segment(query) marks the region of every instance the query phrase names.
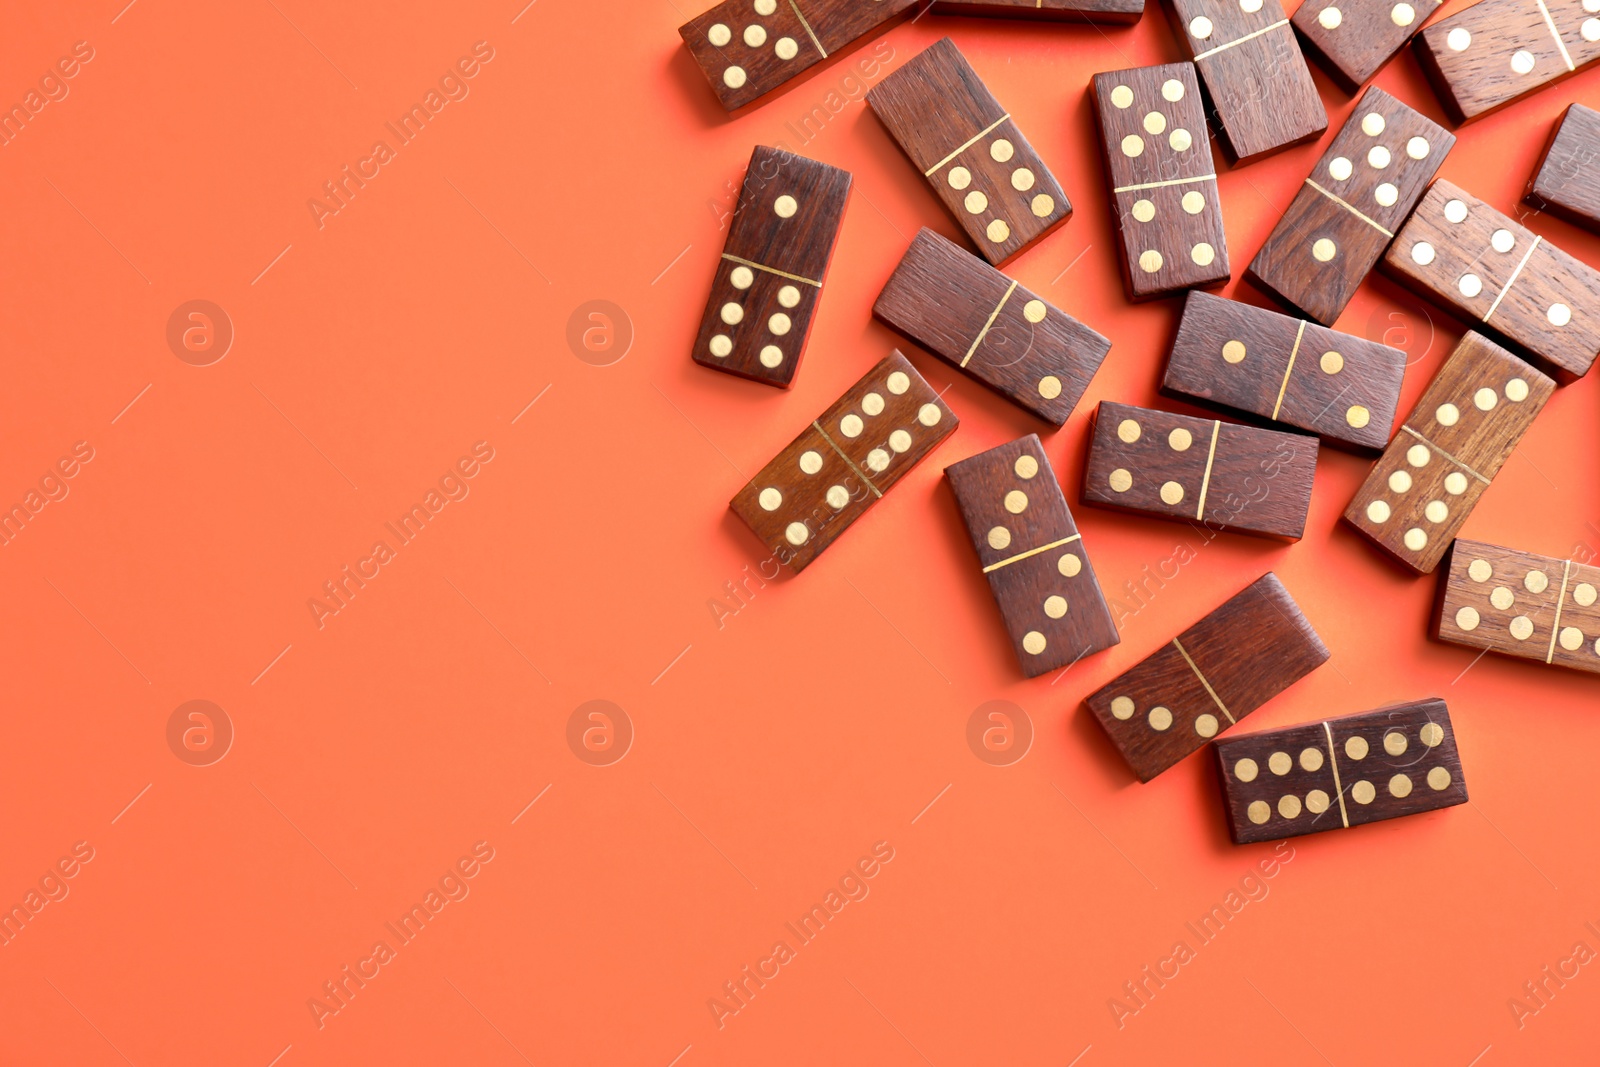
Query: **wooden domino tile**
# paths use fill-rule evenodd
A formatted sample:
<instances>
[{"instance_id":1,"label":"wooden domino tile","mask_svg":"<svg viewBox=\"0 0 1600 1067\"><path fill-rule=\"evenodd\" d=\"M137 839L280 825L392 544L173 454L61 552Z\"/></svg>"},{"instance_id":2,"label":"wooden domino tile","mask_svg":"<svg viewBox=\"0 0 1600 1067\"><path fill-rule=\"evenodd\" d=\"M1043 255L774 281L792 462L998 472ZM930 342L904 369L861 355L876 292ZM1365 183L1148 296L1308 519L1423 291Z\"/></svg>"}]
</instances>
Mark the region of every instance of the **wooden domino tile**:
<instances>
[{"instance_id":1,"label":"wooden domino tile","mask_svg":"<svg viewBox=\"0 0 1600 1067\"><path fill-rule=\"evenodd\" d=\"M1192 417L1104 401L1099 406L1086 464L1083 498L1085 503L1164 518L1201 522L1213 529L1295 540L1304 533L1319 445L1313 437Z\"/></svg>"},{"instance_id":2,"label":"wooden domino tile","mask_svg":"<svg viewBox=\"0 0 1600 1067\"><path fill-rule=\"evenodd\" d=\"M874 0L870 4L852 0L725 0L679 28L680 35L726 111L733 111L775 90L808 69L915 11L925 0Z\"/></svg>"},{"instance_id":3,"label":"wooden domino tile","mask_svg":"<svg viewBox=\"0 0 1600 1067\"><path fill-rule=\"evenodd\" d=\"M1171 0L1170 9L1180 37L1189 51L1206 90L1226 150L1239 163L1247 163L1320 136L1328 124L1326 112L1302 54L1292 26L1278 0Z\"/></svg>"},{"instance_id":4,"label":"wooden domino tile","mask_svg":"<svg viewBox=\"0 0 1600 1067\"><path fill-rule=\"evenodd\" d=\"M1377 87L1368 89L1248 268L1248 276L1271 293L1323 325L1331 326L1387 247L1455 142L1455 136Z\"/></svg>"},{"instance_id":5,"label":"wooden domino tile","mask_svg":"<svg viewBox=\"0 0 1600 1067\"><path fill-rule=\"evenodd\" d=\"M1458 124L1471 121L1581 71L1600 58L1600 20L1590 0L1482 0L1425 28L1416 39L1417 56L1451 119Z\"/></svg>"},{"instance_id":6,"label":"wooden domino tile","mask_svg":"<svg viewBox=\"0 0 1600 1067\"><path fill-rule=\"evenodd\" d=\"M1329 652L1278 578L1271 571L1084 701L1136 776L1145 783L1206 744L1208 740L1265 704L1329 658Z\"/></svg>"},{"instance_id":7,"label":"wooden domino tile","mask_svg":"<svg viewBox=\"0 0 1600 1067\"><path fill-rule=\"evenodd\" d=\"M842 220L852 180L849 172L777 149L758 146L753 152L692 353L698 364L787 389L797 372Z\"/></svg>"},{"instance_id":8,"label":"wooden domino tile","mask_svg":"<svg viewBox=\"0 0 1600 1067\"><path fill-rule=\"evenodd\" d=\"M1096 74L1092 86L1108 182L1111 188L1121 254L1119 264L1130 300L1145 300L1190 288L1219 285L1230 278L1228 251L1203 104L1192 63L1176 63Z\"/></svg>"},{"instance_id":9,"label":"wooden domino tile","mask_svg":"<svg viewBox=\"0 0 1600 1067\"><path fill-rule=\"evenodd\" d=\"M1570 104L1557 122L1523 198L1527 204L1589 230L1600 232L1600 122L1600 113L1580 104Z\"/></svg>"},{"instance_id":10,"label":"wooden domino tile","mask_svg":"<svg viewBox=\"0 0 1600 1067\"><path fill-rule=\"evenodd\" d=\"M1440 589L1432 636L1440 640L1532 661L1600 674L1600 567L1515 550L1460 538L1454 543Z\"/></svg>"},{"instance_id":11,"label":"wooden domino tile","mask_svg":"<svg viewBox=\"0 0 1600 1067\"><path fill-rule=\"evenodd\" d=\"M1255 306L1196 291L1189 293L1162 383L1162 392L1252 414L1318 435L1322 440L1356 449L1381 450L1387 442L1395 418L1407 355L1398 349Z\"/></svg>"},{"instance_id":12,"label":"wooden domino tile","mask_svg":"<svg viewBox=\"0 0 1600 1067\"><path fill-rule=\"evenodd\" d=\"M1368 476L1344 514L1344 518L1402 564L1419 573L1431 573L1503 464L1553 393L1554 382L1485 337L1469 331L1456 347Z\"/></svg>"},{"instance_id":13,"label":"wooden domino tile","mask_svg":"<svg viewBox=\"0 0 1600 1067\"><path fill-rule=\"evenodd\" d=\"M871 369L760 472L732 500L729 507L744 520L780 562L798 573L957 428L959 420L898 350Z\"/></svg>"},{"instance_id":14,"label":"wooden domino tile","mask_svg":"<svg viewBox=\"0 0 1600 1067\"><path fill-rule=\"evenodd\" d=\"M1436 181L1400 232L1385 261L1385 266L1411 287L1491 330L1573 379L1586 373L1600 351L1600 272L1550 244L1505 215L1445 180Z\"/></svg>"},{"instance_id":15,"label":"wooden domino tile","mask_svg":"<svg viewBox=\"0 0 1600 1067\"><path fill-rule=\"evenodd\" d=\"M1346 92L1354 93L1399 52L1440 5L1442 0L1309 0L1300 6L1291 20L1307 49Z\"/></svg>"},{"instance_id":16,"label":"wooden domino tile","mask_svg":"<svg viewBox=\"0 0 1600 1067\"><path fill-rule=\"evenodd\" d=\"M948 466L945 472L1025 676L1032 677L1073 664L1085 656L1117 644L1121 640L1072 516L1037 435L1029 435Z\"/></svg>"},{"instance_id":17,"label":"wooden domino tile","mask_svg":"<svg viewBox=\"0 0 1600 1067\"><path fill-rule=\"evenodd\" d=\"M919 54L868 92L867 101L893 138L926 179L985 259L999 266L1068 219L1072 209L1060 185L951 40L945 37Z\"/></svg>"},{"instance_id":18,"label":"wooden domino tile","mask_svg":"<svg viewBox=\"0 0 1600 1067\"><path fill-rule=\"evenodd\" d=\"M1058 427L1066 421L1111 347L1108 339L1042 300L1026 288L927 228L922 229L873 306L873 315L1024 409Z\"/></svg>"},{"instance_id":19,"label":"wooden domino tile","mask_svg":"<svg viewBox=\"0 0 1600 1067\"><path fill-rule=\"evenodd\" d=\"M1446 702L1432 698L1328 720L1232 737L1215 744L1224 802L1232 838L1236 844L1275 840L1333 829L1352 827L1465 803L1468 796Z\"/></svg>"},{"instance_id":20,"label":"wooden domino tile","mask_svg":"<svg viewBox=\"0 0 1600 1067\"><path fill-rule=\"evenodd\" d=\"M1144 0L934 0L932 10L934 14L1024 18L1047 20L1104 23L1133 23L1140 19L1144 11Z\"/></svg>"}]
</instances>

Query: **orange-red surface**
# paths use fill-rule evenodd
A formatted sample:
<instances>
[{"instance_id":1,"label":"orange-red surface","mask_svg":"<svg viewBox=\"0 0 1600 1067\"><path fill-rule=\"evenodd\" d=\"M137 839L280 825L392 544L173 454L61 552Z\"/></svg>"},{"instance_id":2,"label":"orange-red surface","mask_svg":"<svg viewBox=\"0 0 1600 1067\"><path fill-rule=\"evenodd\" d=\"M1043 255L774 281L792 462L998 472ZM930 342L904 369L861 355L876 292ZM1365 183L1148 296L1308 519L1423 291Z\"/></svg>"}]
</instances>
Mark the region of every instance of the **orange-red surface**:
<instances>
[{"instance_id":1,"label":"orange-red surface","mask_svg":"<svg viewBox=\"0 0 1600 1067\"><path fill-rule=\"evenodd\" d=\"M958 434L804 575L729 592L764 555L725 506L738 485L898 339L869 320L869 304L919 225L956 231L860 100L865 87L945 33L954 37L1066 186L1077 213L1011 271L1115 342L1078 415L1046 444L1075 506L1090 410L1102 397L1151 404L1178 302L1129 307L1121 294L1085 84L1095 71L1180 58L1161 12L1126 30L930 17L900 27L745 115L724 118L675 35L692 1L322 5L296 0L13 5L0 38L0 100L22 102L80 41L80 58L0 152L4 383L0 394L0 502L43 505L0 551L6 722L0 777L0 901L40 907L0 951L0 1061L9 1064L706 1064L1571 1063L1593 1060L1600 995L1600 860L1594 854L1597 681L1432 643L1423 636L1435 582L1407 577L1337 522L1368 461L1325 454L1305 540L1289 547L1076 507L1102 583L1123 605L1123 644L1058 676L1020 680L940 468L1040 425L915 349L910 354L964 419ZM1202 757L1138 786L1077 702L1269 567L1282 575L1334 656L1250 721L1258 729L1434 694L1450 701L1472 805L1293 843L1268 879L1251 876L1275 849L1232 846ZM785 394L694 367L687 351L750 146L776 142L854 171L856 184L815 332L795 389ZM1600 380L1562 389L1466 526L1467 535L1560 556L1600 552ZM1570 99L1600 104L1597 71L1464 129L1441 174L1512 210L1552 120ZM1385 280L1371 281L1338 325L1407 348L1409 408L1463 327ZM1246 265L1322 148L1314 143L1220 177L1234 263ZM980 761L969 744L969 718L994 699L1025 708L1032 745L1008 767ZM1408 54L1376 81L1437 119L1441 112ZM197 298L220 306L234 333L224 356L202 320L168 319ZM1600 240L1537 214L1531 228L1595 264ZM788 927L833 890L855 896L807 943ZM434 89L443 105L409 144L386 128ZM576 308L609 300L614 333L567 339ZM1137 601L1126 590L1189 544L1196 557ZM439 509L409 543L388 528L432 490ZM1209 943L1187 925L1230 901L1238 910ZM322 189L348 166L367 177L340 207ZM341 605L323 592L348 567L369 576ZM430 919L409 943L390 928L416 904ZM1336 130L1351 101L1316 74Z\"/></svg>"}]
</instances>

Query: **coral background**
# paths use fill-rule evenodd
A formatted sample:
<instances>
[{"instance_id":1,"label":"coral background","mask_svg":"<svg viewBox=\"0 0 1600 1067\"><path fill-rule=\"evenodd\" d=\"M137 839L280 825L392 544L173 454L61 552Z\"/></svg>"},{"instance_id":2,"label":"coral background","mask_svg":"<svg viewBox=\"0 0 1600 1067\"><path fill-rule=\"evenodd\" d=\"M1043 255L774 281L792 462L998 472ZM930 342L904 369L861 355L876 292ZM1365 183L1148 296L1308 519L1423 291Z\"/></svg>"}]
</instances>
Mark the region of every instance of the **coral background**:
<instances>
[{"instance_id":1,"label":"coral background","mask_svg":"<svg viewBox=\"0 0 1600 1067\"><path fill-rule=\"evenodd\" d=\"M862 102L861 59L886 54L876 79L949 33L1063 182L1076 214L1008 269L1030 287L1112 338L1114 349L1070 423L1045 439L1104 586L1117 593L1195 535L1186 527L1077 506L1089 411L1103 398L1150 404L1181 301L1130 307L1122 296L1086 86L1093 72L1181 58L1157 4L1131 29L926 16L823 68L745 115L724 117L675 33L693 1L108 3L14 5L0 40L0 100L20 100L82 40L94 55L0 152L1 503L64 487L0 553L6 724L0 764L0 903L63 887L0 952L0 1061L10 1064L949 1064L1330 1063L1543 1064L1591 1058L1600 982L1584 965L1533 1015L1508 1004L1599 926L1596 678L1472 653L1425 639L1435 580L1408 578L1337 521L1370 461L1325 451L1304 541L1292 546L1221 536L1125 619L1122 645L1058 675L1021 680L940 469L1041 425L869 320L870 303L919 226L957 230ZM1334 658L1249 720L1255 730L1436 694L1450 701L1472 804L1273 848L1231 846L1204 758L1137 785L1078 702L1268 568L1283 577ZM894 345L902 345L964 420L957 434L803 575L727 593L765 555L725 503L805 423ZM787 394L696 368L687 354L750 147L776 141L854 172L854 192L804 366ZM1600 380L1561 389L1465 527L1465 535L1558 556L1600 551ZM1564 104L1600 104L1598 70L1467 127L1439 173L1510 212ZM1372 278L1337 325L1406 348L1408 411L1464 327L1387 280ZM1220 176L1232 261L1243 270L1327 140ZM480 42L493 57L335 213L307 207ZM334 614L307 605L432 489L457 495ZM173 310L198 298L223 308L235 335L220 361L178 359L166 338ZM174 710L195 699L219 706L234 734L221 761L194 766L168 740ZM995 767L969 748L968 719L996 699L1019 705L1017 761ZM1194 957L1134 1015L1107 1004L1183 939ZM783 940L793 955L736 1013L723 988ZM598 299L622 309L595 352L567 341L573 312ZM1443 120L1409 52L1375 83ZM842 881L857 895L807 944L786 928ZM1539 214L1526 224L1559 246L1600 264L1600 240ZM388 928L432 890L458 895L404 945ZM1248 902L1208 945L1186 928L1237 889ZM347 965L374 974L334 1012L308 1006ZM1318 71L1333 136L1352 103ZM80 441L94 454L65 482L46 479ZM48 875L82 841L94 856L67 880ZM469 479L450 476L479 441L493 454ZM615 705L606 723L573 713L592 699Z\"/></svg>"}]
</instances>

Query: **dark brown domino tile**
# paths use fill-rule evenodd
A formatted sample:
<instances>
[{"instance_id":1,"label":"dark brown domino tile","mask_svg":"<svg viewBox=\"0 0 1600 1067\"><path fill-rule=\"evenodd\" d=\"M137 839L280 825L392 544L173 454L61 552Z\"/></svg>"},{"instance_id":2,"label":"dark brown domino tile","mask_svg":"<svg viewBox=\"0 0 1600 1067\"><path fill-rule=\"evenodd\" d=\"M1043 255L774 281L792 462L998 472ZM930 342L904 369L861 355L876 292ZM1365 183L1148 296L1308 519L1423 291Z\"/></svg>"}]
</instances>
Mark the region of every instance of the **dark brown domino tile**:
<instances>
[{"instance_id":1,"label":"dark brown domino tile","mask_svg":"<svg viewBox=\"0 0 1600 1067\"><path fill-rule=\"evenodd\" d=\"M922 172L934 191L984 258L996 266L1014 257L1068 218L1072 208L1056 179L953 42L945 37L903 65L866 94L868 103L910 161Z\"/></svg>"},{"instance_id":2,"label":"dark brown domino tile","mask_svg":"<svg viewBox=\"0 0 1600 1067\"><path fill-rule=\"evenodd\" d=\"M1418 573L1431 573L1508 457L1555 390L1554 382L1485 337L1469 331L1449 357L1364 482L1344 514L1344 519L1402 564Z\"/></svg>"},{"instance_id":3,"label":"dark brown domino tile","mask_svg":"<svg viewBox=\"0 0 1600 1067\"><path fill-rule=\"evenodd\" d=\"M1600 674L1600 568L1571 560L1559 559L1460 538L1454 542L1440 588L1432 635L1443 641L1535 662Z\"/></svg>"},{"instance_id":4,"label":"dark brown domino tile","mask_svg":"<svg viewBox=\"0 0 1600 1067\"><path fill-rule=\"evenodd\" d=\"M1328 650L1276 576L1269 572L1131 669L1084 700L1134 773L1146 782L1205 745L1212 738L1269 701L1329 658Z\"/></svg>"},{"instance_id":5,"label":"dark brown domino tile","mask_svg":"<svg viewBox=\"0 0 1600 1067\"><path fill-rule=\"evenodd\" d=\"M1120 248L1119 265L1130 300L1145 300L1191 288L1221 285L1230 278L1229 258L1205 114L1193 63L1177 63L1096 74L1091 82L1100 134L1104 167L1111 192Z\"/></svg>"},{"instance_id":6,"label":"dark brown domino tile","mask_svg":"<svg viewBox=\"0 0 1600 1067\"><path fill-rule=\"evenodd\" d=\"M1523 198L1527 204L1590 230L1600 232L1600 113L1580 104L1571 104L1557 122Z\"/></svg>"},{"instance_id":7,"label":"dark brown domino tile","mask_svg":"<svg viewBox=\"0 0 1600 1067\"><path fill-rule=\"evenodd\" d=\"M1309 52L1345 91L1353 94L1399 52L1440 5L1443 0L1304 0L1291 20Z\"/></svg>"},{"instance_id":8,"label":"dark brown domino tile","mask_svg":"<svg viewBox=\"0 0 1600 1067\"><path fill-rule=\"evenodd\" d=\"M934 14L1016 18L1115 24L1137 22L1144 14L1144 0L934 0L932 9Z\"/></svg>"},{"instance_id":9,"label":"dark brown domino tile","mask_svg":"<svg viewBox=\"0 0 1600 1067\"><path fill-rule=\"evenodd\" d=\"M698 364L786 389L793 383L817 308L852 184L850 172L776 149L758 146L753 152L692 353Z\"/></svg>"},{"instance_id":10,"label":"dark brown domino tile","mask_svg":"<svg viewBox=\"0 0 1600 1067\"><path fill-rule=\"evenodd\" d=\"M1581 71L1600 58L1600 18L1586 8L1584 0L1483 0L1429 26L1416 37L1417 56L1451 118L1458 124L1471 121Z\"/></svg>"},{"instance_id":11,"label":"dark brown domino tile","mask_svg":"<svg viewBox=\"0 0 1600 1067\"><path fill-rule=\"evenodd\" d=\"M760 472L730 501L730 508L744 520L781 563L799 573L958 427L958 419L898 350L871 369Z\"/></svg>"},{"instance_id":12,"label":"dark brown domino tile","mask_svg":"<svg viewBox=\"0 0 1600 1067\"><path fill-rule=\"evenodd\" d=\"M1215 744L1225 808L1233 841L1238 844L1273 840L1376 822L1446 808L1468 800L1453 728L1445 701L1433 698L1319 722L1231 737Z\"/></svg>"},{"instance_id":13,"label":"dark brown domino tile","mask_svg":"<svg viewBox=\"0 0 1600 1067\"><path fill-rule=\"evenodd\" d=\"M1385 260L1385 267L1406 284L1468 319L1479 323L1571 380L1586 374L1600 351L1600 273L1450 182L1436 181L1398 235Z\"/></svg>"},{"instance_id":14,"label":"dark brown domino tile","mask_svg":"<svg viewBox=\"0 0 1600 1067\"><path fill-rule=\"evenodd\" d=\"M1297 541L1304 533L1319 446L1313 437L1102 401L1098 410L1086 464L1083 499L1090 504L1180 521L1201 522L1211 528Z\"/></svg>"},{"instance_id":15,"label":"dark brown domino tile","mask_svg":"<svg viewBox=\"0 0 1600 1067\"><path fill-rule=\"evenodd\" d=\"M1396 413L1407 356L1400 350L1273 311L1196 291L1189 293L1161 386L1164 392L1260 416L1314 434L1326 442L1361 450L1378 451L1387 444Z\"/></svg>"},{"instance_id":16,"label":"dark brown domino tile","mask_svg":"<svg viewBox=\"0 0 1600 1067\"><path fill-rule=\"evenodd\" d=\"M1331 326L1387 247L1455 142L1455 136L1375 86L1364 94L1249 267L1248 276L1261 287L1322 325Z\"/></svg>"},{"instance_id":17,"label":"dark brown domino tile","mask_svg":"<svg viewBox=\"0 0 1600 1067\"><path fill-rule=\"evenodd\" d=\"M732 111L758 100L817 64L915 11L925 0L874 0L870 4L854 0L725 0L679 28L680 35L725 110Z\"/></svg>"},{"instance_id":18,"label":"dark brown domino tile","mask_svg":"<svg viewBox=\"0 0 1600 1067\"><path fill-rule=\"evenodd\" d=\"M1025 676L1032 677L1073 664L1083 657L1119 643L1120 638L1078 530L1037 435L1029 435L948 466L945 472Z\"/></svg>"},{"instance_id":19,"label":"dark brown domino tile","mask_svg":"<svg viewBox=\"0 0 1600 1067\"><path fill-rule=\"evenodd\" d=\"M873 306L874 316L1029 412L1059 427L1066 421L1111 347L1108 339L1049 304L1016 281L928 229L920 231Z\"/></svg>"},{"instance_id":20,"label":"dark brown domino tile","mask_svg":"<svg viewBox=\"0 0 1600 1067\"><path fill-rule=\"evenodd\" d=\"M1279 0L1169 0L1176 31L1194 61L1228 153L1239 164L1247 163L1320 136L1328 124L1326 112L1300 49L1299 42Z\"/></svg>"}]
</instances>

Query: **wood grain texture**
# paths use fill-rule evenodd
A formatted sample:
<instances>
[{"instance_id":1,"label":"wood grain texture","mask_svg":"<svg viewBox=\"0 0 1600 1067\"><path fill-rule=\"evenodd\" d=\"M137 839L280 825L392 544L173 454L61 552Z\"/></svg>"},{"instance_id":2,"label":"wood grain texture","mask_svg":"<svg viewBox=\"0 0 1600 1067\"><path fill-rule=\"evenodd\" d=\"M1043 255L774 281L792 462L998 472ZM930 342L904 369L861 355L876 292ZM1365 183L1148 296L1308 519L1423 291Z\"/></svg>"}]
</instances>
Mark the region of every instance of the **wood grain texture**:
<instances>
[{"instance_id":1,"label":"wood grain texture","mask_svg":"<svg viewBox=\"0 0 1600 1067\"><path fill-rule=\"evenodd\" d=\"M1329 652L1278 578L1270 571L1168 643L1084 701L1134 773L1145 783L1205 745L1208 740L1259 708L1328 659Z\"/></svg>"},{"instance_id":2,"label":"wood grain texture","mask_svg":"<svg viewBox=\"0 0 1600 1067\"><path fill-rule=\"evenodd\" d=\"M1229 257L1203 103L1192 63L1175 63L1096 74L1091 82L1108 184L1111 190L1120 249L1119 266L1129 298L1137 302L1190 288L1220 285L1230 278Z\"/></svg>"},{"instance_id":3,"label":"wood grain texture","mask_svg":"<svg viewBox=\"0 0 1600 1067\"><path fill-rule=\"evenodd\" d=\"M1407 356L1400 350L1262 308L1200 292L1189 293L1161 386L1163 392L1255 415L1315 434L1325 442L1375 452L1386 446L1396 413Z\"/></svg>"},{"instance_id":4,"label":"wood grain texture","mask_svg":"<svg viewBox=\"0 0 1600 1067\"><path fill-rule=\"evenodd\" d=\"M1571 104L1557 121L1523 198L1527 204L1589 230L1600 232L1600 112L1579 104Z\"/></svg>"},{"instance_id":5,"label":"wood grain texture","mask_svg":"<svg viewBox=\"0 0 1600 1067\"><path fill-rule=\"evenodd\" d=\"M1455 136L1375 86L1366 91L1249 267L1248 276L1265 290L1325 326L1331 326L1380 257L1455 142Z\"/></svg>"},{"instance_id":6,"label":"wood grain texture","mask_svg":"<svg viewBox=\"0 0 1600 1067\"><path fill-rule=\"evenodd\" d=\"M1436 181L1398 235L1385 260L1385 267L1409 287L1428 296L1471 321L1478 322L1533 357L1553 367L1567 381L1586 374L1600 351L1600 273L1452 183Z\"/></svg>"},{"instance_id":7,"label":"wood grain texture","mask_svg":"<svg viewBox=\"0 0 1600 1067\"><path fill-rule=\"evenodd\" d=\"M1254 11L1238 0L1169 0L1176 32L1195 62L1227 153L1238 164L1248 163L1319 136L1328 126L1327 116L1293 30L1278 0L1248 0Z\"/></svg>"},{"instance_id":8,"label":"wood grain texture","mask_svg":"<svg viewBox=\"0 0 1600 1067\"><path fill-rule=\"evenodd\" d=\"M1353 94L1399 52L1440 5L1442 0L1305 0L1291 20L1307 50L1345 91Z\"/></svg>"},{"instance_id":9,"label":"wood grain texture","mask_svg":"<svg viewBox=\"0 0 1600 1067\"><path fill-rule=\"evenodd\" d=\"M1018 18L1115 24L1138 22L1144 12L1144 0L934 0L932 11L936 14Z\"/></svg>"},{"instance_id":10,"label":"wood grain texture","mask_svg":"<svg viewBox=\"0 0 1600 1067\"><path fill-rule=\"evenodd\" d=\"M954 430L960 422L903 355L895 351L865 374L738 493L729 504L781 563L798 574Z\"/></svg>"},{"instance_id":11,"label":"wood grain texture","mask_svg":"<svg viewBox=\"0 0 1600 1067\"><path fill-rule=\"evenodd\" d=\"M925 5L925 0L875 0L870 4L853 0L725 0L679 28L680 35L725 110L733 111L756 101L827 58L850 48Z\"/></svg>"},{"instance_id":12,"label":"wood grain texture","mask_svg":"<svg viewBox=\"0 0 1600 1067\"><path fill-rule=\"evenodd\" d=\"M1600 674L1600 567L1531 553L1482 542L1457 539L1452 547L1447 568L1441 580L1431 634L1438 640L1544 664Z\"/></svg>"},{"instance_id":13,"label":"wood grain texture","mask_svg":"<svg viewBox=\"0 0 1600 1067\"><path fill-rule=\"evenodd\" d=\"M945 473L1005 624L1023 673L1029 678L1064 667L1120 642L1120 637L1077 528L1038 436L1031 434L946 467Z\"/></svg>"},{"instance_id":14,"label":"wood grain texture","mask_svg":"<svg viewBox=\"0 0 1600 1067\"><path fill-rule=\"evenodd\" d=\"M869 105L985 259L994 265L1005 263L1065 221L1073 210L1058 182L949 37L935 43L883 80L866 95Z\"/></svg>"},{"instance_id":15,"label":"wood grain texture","mask_svg":"<svg viewBox=\"0 0 1600 1067\"><path fill-rule=\"evenodd\" d=\"M928 229L922 229L875 302L873 315L1019 406L1058 427L1065 422L1110 350L1109 340L1043 300L1017 282Z\"/></svg>"},{"instance_id":16,"label":"wood grain texture","mask_svg":"<svg viewBox=\"0 0 1600 1067\"><path fill-rule=\"evenodd\" d=\"M1418 57L1448 114L1458 124L1472 121L1573 75L1600 59L1600 23L1581 0L1483 0L1423 29L1415 40Z\"/></svg>"},{"instance_id":17,"label":"wood grain texture","mask_svg":"<svg viewBox=\"0 0 1600 1067\"><path fill-rule=\"evenodd\" d=\"M1468 797L1452 723L1444 700L1430 698L1334 719L1232 737L1214 744L1231 837L1236 844L1273 840L1371 823L1467 803Z\"/></svg>"},{"instance_id":18,"label":"wood grain texture","mask_svg":"<svg viewBox=\"0 0 1600 1067\"><path fill-rule=\"evenodd\" d=\"M1212 529L1294 540L1303 536L1319 446L1316 438L1102 401L1098 410L1086 462L1083 498L1087 503L1151 516L1204 524Z\"/></svg>"},{"instance_id":19,"label":"wood grain texture","mask_svg":"<svg viewBox=\"0 0 1600 1067\"><path fill-rule=\"evenodd\" d=\"M1418 573L1431 573L1511 452L1554 392L1555 382L1483 336L1469 331L1448 358L1345 511L1344 518L1403 565Z\"/></svg>"},{"instance_id":20,"label":"wood grain texture","mask_svg":"<svg viewBox=\"0 0 1600 1067\"><path fill-rule=\"evenodd\" d=\"M777 149L759 146L753 152L693 348L693 358L698 364L786 389L796 376L848 200L852 180L849 172Z\"/></svg>"}]
</instances>

